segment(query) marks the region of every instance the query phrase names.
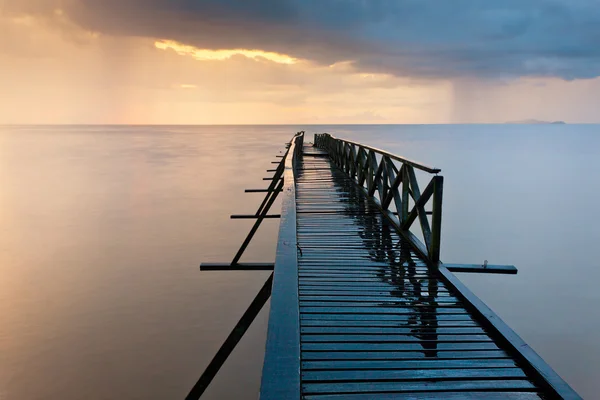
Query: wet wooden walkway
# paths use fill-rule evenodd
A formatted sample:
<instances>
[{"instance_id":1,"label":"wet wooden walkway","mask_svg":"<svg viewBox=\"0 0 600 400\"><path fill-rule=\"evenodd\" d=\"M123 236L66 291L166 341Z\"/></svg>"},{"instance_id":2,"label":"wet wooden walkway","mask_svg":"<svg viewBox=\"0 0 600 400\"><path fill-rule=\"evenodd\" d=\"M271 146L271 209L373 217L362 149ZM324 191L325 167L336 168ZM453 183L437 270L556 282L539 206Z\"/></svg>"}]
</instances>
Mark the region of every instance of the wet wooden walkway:
<instances>
[{"instance_id":1,"label":"wet wooden walkway","mask_svg":"<svg viewBox=\"0 0 600 400\"><path fill-rule=\"evenodd\" d=\"M427 266L388 222L379 210L347 175L314 149L305 148L305 155L297 173L296 200L298 244L302 253L298 262L301 357L301 391L304 399L384 399L397 398L428 399L432 398L534 399L545 391L524 370L519 363L468 310L466 306L444 282L438 273Z\"/></svg>"},{"instance_id":2,"label":"wet wooden walkway","mask_svg":"<svg viewBox=\"0 0 600 400\"><path fill-rule=\"evenodd\" d=\"M305 143L302 131L291 142L288 150L277 165L269 188L248 190L267 193L257 213L243 216L257 220L231 264L201 264L203 270L273 270L272 274L187 398L198 399L270 296L271 302L260 398L266 400L492 399L580 399L576 392L511 329L455 276L452 272L516 273L514 266L444 264L439 260L440 250L443 180L437 169L364 145L323 134L315 136L315 146ZM275 263L240 264L240 257L263 219L275 216L268 213L275 197L282 193L281 217ZM418 185L419 173L431 179L423 191Z\"/></svg>"}]
</instances>

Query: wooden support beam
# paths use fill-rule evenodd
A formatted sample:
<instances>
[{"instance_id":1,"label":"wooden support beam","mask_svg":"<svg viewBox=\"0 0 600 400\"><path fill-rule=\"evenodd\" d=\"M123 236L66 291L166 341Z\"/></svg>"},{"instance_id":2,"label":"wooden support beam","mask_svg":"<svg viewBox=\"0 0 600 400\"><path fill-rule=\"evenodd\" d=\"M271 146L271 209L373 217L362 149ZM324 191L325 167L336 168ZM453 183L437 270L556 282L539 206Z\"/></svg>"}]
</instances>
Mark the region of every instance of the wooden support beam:
<instances>
[{"instance_id":1,"label":"wooden support beam","mask_svg":"<svg viewBox=\"0 0 600 400\"><path fill-rule=\"evenodd\" d=\"M275 191L276 190L264 189L245 189L245 193L265 193L273 191ZM279 192L281 191L280 189Z\"/></svg>"},{"instance_id":2,"label":"wooden support beam","mask_svg":"<svg viewBox=\"0 0 600 400\"><path fill-rule=\"evenodd\" d=\"M279 193L283 190L284 180L277 180L278 183L276 188L275 186L276 182L275 180L271 183L269 188L274 190L266 195L263 201L256 214L259 216L256 220L254 224L232 261L232 264L238 264L243 254L263 220L276 198Z\"/></svg>"},{"instance_id":3,"label":"wooden support beam","mask_svg":"<svg viewBox=\"0 0 600 400\"><path fill-rule=\"evenodd\" d=\"M230 263L200 263L200 271L272 271L274 268L274 263L239 263L234 265Z\"/></svg>"},{"instance_id":4,"label":"wooden support beam","mask_svg":"<svg viewBox=\"0 0 600 400\"><path fill-rule=\"evenodd\" d=\"M231 332L188 395L185 400L199 400L220 369L241 339L264 305L269 298L271 294L273 279L273 274L271 274L257 295Z\"/></svg>"},{"instance_id":5,"label":"wooden support beam","mask_svg":"<svg viewBox=\"0 0 600 400\"><path fill-rule=\"evenodd\" d=\"M242 215L231 215L230 218L233 219L254 219L263 218L267 219L274 218L280 218L281 216L280 214L264 215L244 214Z\"/></svg>"},{"instance_id":6,"label":"wooden support beam","mask_svg":"<svg viewBox=\"0 0 600 400\"><path fill-rule=\"evenodd\" d=\"M471 264L448 264L444 263L444 265L449 271L454 272L480 273L503 274L517 274L518 270L514 265L493 265L489 264L485 265Z\"/></svg>"},{"instance_id":7,"label":"wooden support beam","mask_svg":"<svg viewBox=\"0 0 600 400\"><path fill-rule=\"evenodd\" d=\"M399 173L389 158L386 161L388 168L389 178L391 185L385 199L382 199L382 208L387 209L393 198L395 201L396 209L401 211L402 207L402 203L399 191L398 190L400 183L402 183L403 173Z\"/></svg>"},{"instance_id":8,"label":"wooden support beam","mask_svg":"<svg viewBox=\"0 0 600 400\"><path fill-rule=\"evenodd\" d=\"M278 178L282 176L284 169L282 164L280 164L277 171L274 175L272 180L268 187L270 190L282 188L283 180ZM265 214L264 210L268 203L272 203L279 193L279 191L275 191L267 194L263 200L256 213L258 215ZM279 182L280 186L276 188L276 186Z\"/></svg>"},{"instance_id":9,"label":"wooden support beam","mask_svg":"<svg viewBox=\"0 0 600 400\"><path fill-rule=\"evenodd\" d=\"M581 400L580 396L527 344L496 314L481 300L466 287L443 263L439 262L439 272L446 284L456 292L458 297L462 299L477 316L481 317L480 320L489 331L492 338L507 346L509 351L521 362L521 367L532 375L535 383L550 391L547 398L558 399Z\"/></svg>"},{"instance_id":10,"label":"wooden support beam","mask_svg":"<svg viewBox=\"0 0 600 400\"><path fill-rule=\"evenodd\" d=\"M404 230L408 230L418 215L418 207L424 206L433 194L434 190L434 184L435 180L433 178L424 191L420 196L416 202L407 218L403 223L401 227ZM408 201L406 203L402 202L405 204L409 202Z\"/></svg>"}]
</instances>

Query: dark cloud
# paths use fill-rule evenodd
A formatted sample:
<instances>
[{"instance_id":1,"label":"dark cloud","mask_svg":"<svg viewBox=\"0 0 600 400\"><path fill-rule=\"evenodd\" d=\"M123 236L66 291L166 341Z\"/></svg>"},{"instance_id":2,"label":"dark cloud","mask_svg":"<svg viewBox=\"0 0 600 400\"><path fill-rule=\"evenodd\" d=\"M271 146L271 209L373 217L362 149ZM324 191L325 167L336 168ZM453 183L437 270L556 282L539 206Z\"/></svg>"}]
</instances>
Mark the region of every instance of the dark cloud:
<instances>
[{"instance_id":1,"label":"dark cloud","mask_svg":"<svg viewBox=\"0 0 600 400\"><path fill-rule=\"evenodd\" d=\"M115 35L141 36L175 40L204 48L248 48L279 52L325 64L352 59L360 70L375 72L388 72L398 76L441 77L473 77L555 76L567 79L590 78L600 76L600 2L596 0L491 0L278 0L73 0L66 2L54 0L78 24L88 29ZM24 0L10 0L16 5L23 7Z\"/></svg>"}]
</instances>

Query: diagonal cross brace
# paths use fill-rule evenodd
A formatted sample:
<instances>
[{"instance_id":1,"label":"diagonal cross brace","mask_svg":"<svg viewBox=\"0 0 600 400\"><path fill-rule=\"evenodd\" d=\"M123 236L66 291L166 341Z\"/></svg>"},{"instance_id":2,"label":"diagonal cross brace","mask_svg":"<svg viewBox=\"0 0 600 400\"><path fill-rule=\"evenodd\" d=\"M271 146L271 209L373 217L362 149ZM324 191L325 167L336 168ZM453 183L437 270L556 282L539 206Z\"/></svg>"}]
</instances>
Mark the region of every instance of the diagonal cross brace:
<instances>
[{"instance_id":1,"label":"diagonal cross brace","mask_svg":"<svg viewBox=\"0 0 600 400\"><path fill-rule=\"evenodd\" d=\"M186 400L198 400L205 391L236 346L269 298L271 294L273 278L273 272L261 289L220 348L186 398Z\"/></svg>"}]
</instances>

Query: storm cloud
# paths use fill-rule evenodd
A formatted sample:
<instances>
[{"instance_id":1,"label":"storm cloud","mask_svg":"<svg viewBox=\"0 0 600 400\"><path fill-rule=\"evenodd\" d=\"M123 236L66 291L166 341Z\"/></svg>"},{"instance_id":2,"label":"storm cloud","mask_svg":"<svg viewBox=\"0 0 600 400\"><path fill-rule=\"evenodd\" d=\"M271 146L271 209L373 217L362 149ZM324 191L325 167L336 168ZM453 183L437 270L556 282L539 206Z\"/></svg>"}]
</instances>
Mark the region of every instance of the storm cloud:
<instances>
[{"instance_id":1,"label":"storm cloud","mask_svg":"<svg viewBox=\"0 0 600 400\"><path fill-rule=\"evenodd\" d=\"M9 12L50 13L59 8L75 23L88 30L116 36L131 36L173 40L205 49L257 49L285 54L325 65L351 60L359 71L388 73L398 76L433 78L559 77L568 80L600 76L600 2L596 0L498 0L493 2L477 0L264 0L258 1L230 0L9 0L5 6Z\"/></svg>"}]
</instances>

